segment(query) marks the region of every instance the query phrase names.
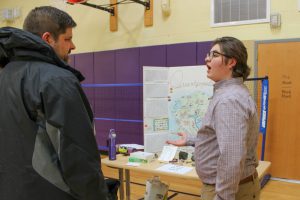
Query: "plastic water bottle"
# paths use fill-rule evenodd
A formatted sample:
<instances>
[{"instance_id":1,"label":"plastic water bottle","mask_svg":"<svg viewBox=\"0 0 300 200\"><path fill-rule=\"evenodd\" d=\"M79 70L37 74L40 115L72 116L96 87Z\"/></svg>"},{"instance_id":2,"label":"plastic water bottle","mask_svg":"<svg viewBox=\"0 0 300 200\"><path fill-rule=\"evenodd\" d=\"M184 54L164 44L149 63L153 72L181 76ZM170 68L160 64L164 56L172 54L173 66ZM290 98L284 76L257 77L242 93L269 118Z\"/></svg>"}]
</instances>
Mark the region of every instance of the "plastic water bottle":
<instances>
[{"instance_id":1,"label":"plastic water bottle","mask_svg":"<svg viewBox=\"0 0 300 200\"><path fill-rule=\"evenodd\" d=\"M108 139L108 148L109 160L116 160L116 133L114 129L110 129Z\"/></svg>"}]
</instances>

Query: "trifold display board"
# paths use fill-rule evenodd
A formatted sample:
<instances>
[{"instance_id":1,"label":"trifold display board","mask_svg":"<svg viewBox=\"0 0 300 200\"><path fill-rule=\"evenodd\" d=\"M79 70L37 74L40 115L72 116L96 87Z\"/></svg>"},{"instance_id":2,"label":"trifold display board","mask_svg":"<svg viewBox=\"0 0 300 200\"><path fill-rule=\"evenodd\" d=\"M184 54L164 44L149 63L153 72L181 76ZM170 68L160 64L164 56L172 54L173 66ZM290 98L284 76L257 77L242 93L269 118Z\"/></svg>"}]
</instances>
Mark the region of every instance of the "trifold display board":
<instances>
[{"instance_id":1,"label":"trifold display board","mask_svg":"<svg viewBox=\"0 0 300 200\"><path fill-rule=\"evenodd\" d=\"M207 78L207 68L204 64L203 66L162 67L143 67L143 88L144 132L144 143L146 152L160 152L168 139L178 139L177 133L184 132L190 137L196 136L198 130L201 126L202 119L208 106L209 100L212 96L213 92L213 82Z\"/></svg>"}]
</instances>

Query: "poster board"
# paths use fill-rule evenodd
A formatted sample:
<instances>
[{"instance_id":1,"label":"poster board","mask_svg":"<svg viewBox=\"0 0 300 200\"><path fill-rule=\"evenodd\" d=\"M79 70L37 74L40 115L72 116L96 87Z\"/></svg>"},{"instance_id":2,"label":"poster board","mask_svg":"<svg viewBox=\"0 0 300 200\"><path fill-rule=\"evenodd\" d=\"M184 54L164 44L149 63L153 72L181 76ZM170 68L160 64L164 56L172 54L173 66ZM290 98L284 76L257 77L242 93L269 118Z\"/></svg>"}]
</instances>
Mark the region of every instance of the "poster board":
<instances>
[{"instance_id":1,"label":"poster board","mask_svg":"<svg viewBox=\"0 0 300 200\"><path fill-rule=\"evenodd\" d=\"M189 136L195 137L199 128L201 127L202 119L206 111L210 99L213 93L213 82L206 77L207 71L206 66L193 66L171 67L149 67L145 66L143 69L143 88L144 132L144 143L146 152L160 152L168 139L174 140L178 138L177 133L184 132Z\"/></svg>"}]
</instances>

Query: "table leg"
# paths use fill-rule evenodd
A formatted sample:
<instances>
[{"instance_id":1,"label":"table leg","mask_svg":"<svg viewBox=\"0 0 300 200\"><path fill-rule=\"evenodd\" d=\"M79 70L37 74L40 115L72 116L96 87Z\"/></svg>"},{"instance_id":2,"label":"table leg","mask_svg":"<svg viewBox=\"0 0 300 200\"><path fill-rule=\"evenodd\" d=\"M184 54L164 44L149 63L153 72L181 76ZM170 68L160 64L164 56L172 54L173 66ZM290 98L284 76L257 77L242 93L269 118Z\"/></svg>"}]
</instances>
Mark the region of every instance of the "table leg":
<instances>
[{"instance_id":1,"label":"table leg","mask_svg":"<svg viewBox=\"0 0 300 200\"><path fill-rule=\"evenodd\" d=\"M119 176L120 186L119 190L120 200L124 200L124 182L123 169L121 168L118 169L119 173Z\"/></svg>"},{"instance_id":2,"label":"table leg","mask_svg":"<svg viewBox=\"0 0 300 200\"><path fill-rule=\"evenodd\" d=\"M130 173L129 169L125 169L125 174L126 188L126 200L130 200Z\"/></svg>"}]
</instances>

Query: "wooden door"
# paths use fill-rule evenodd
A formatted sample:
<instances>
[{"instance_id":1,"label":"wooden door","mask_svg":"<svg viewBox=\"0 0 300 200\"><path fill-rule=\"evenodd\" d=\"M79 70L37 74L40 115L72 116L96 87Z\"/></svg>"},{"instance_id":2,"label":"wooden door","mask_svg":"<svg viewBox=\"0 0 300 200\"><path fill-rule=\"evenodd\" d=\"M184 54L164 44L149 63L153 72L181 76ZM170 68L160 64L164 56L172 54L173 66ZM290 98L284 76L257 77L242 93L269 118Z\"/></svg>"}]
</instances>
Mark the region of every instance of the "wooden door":
<instances>
[{"instance_id":1,"label":"wooden door","mask_svg":"<svg viewBox=\"0 0 300 200\"><path fill-rule=\"evenodd\" d=\"M257 62L258 78L267 75L269 78L270 93L269 100L269 114L265 156L265 160L272 161L271 170L271 174L276 177L300 180L300 41L285 41L281 42L277 42L257 43L257 54L258 58Z\"/></svg>"}]
</instances>

